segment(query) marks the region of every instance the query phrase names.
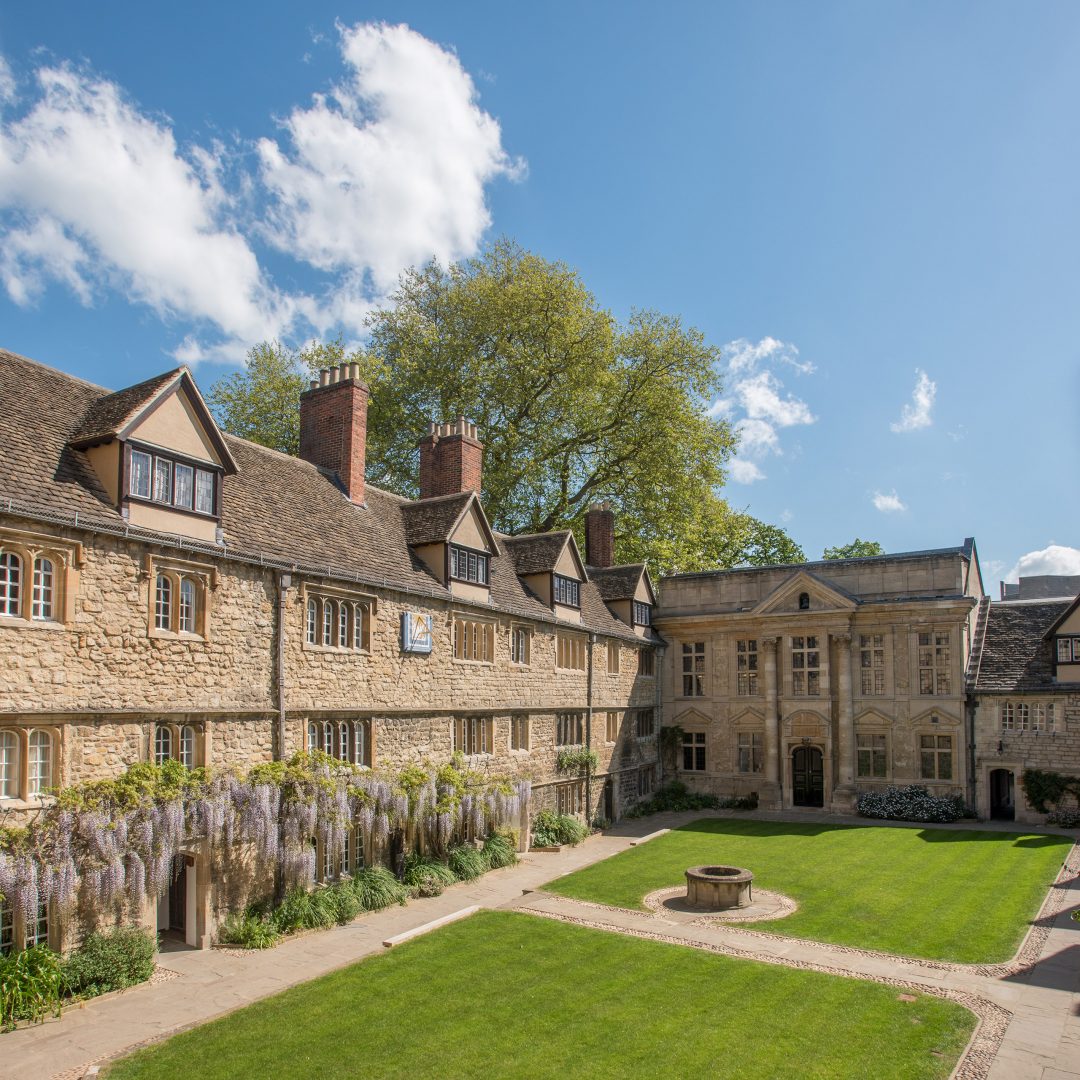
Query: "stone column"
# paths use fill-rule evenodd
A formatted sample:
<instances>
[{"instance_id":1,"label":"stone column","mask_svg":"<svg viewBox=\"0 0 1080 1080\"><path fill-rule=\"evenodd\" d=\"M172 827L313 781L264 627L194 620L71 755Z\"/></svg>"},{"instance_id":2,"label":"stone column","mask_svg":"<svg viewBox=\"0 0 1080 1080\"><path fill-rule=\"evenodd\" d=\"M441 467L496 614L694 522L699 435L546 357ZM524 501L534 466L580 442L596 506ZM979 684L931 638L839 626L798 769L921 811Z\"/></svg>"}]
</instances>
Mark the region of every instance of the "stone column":
<instances>
[{"instance_id":1,"label":"stone column","mask_svg":"<svg viewBox=\"0 0 1080 1080\"><path fill-rule=\"evenodd\" d=\"M833 793L832 803L835 810L849 812L854 808L855 792L855 758L856 754L854 724L854 708L851 669L851 650L852 636L849 632L831 635L836 647L836 665L838 716L836 756L838 765L837 785Z\"/></svg>"},{"instance_id":2,"label":"stone column","mask_svg":"<svg viewBox=\"0 0 1080 1080\"><path fill-rule=\"evenodd\" d=\"M766 785L775 791L777 804L780 805L780 740L778 702L779 696L777 655L779 638L775 637L760 638L760 642L763 652L763 673L765 688L765 731L764 735L765 775Z\"/></svg>"}]
</instances>

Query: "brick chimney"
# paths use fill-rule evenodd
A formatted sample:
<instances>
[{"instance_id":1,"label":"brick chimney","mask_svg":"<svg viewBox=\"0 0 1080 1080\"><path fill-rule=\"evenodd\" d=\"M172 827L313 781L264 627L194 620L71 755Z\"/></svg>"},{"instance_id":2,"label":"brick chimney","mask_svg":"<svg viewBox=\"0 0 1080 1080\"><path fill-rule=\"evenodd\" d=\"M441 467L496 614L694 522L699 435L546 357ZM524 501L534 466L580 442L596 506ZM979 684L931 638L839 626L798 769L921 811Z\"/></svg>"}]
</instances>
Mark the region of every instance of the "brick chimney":
<instances>
[{"instance_id":1,"label":"brick chimney","mask_svg":"<svg viewBox=\"0 0 1080 1080\"><path fill-rule=\"evenodd\" d=\"M482 483L482 463L483 447L477 438L477 426L460 417L456 422L443 424L431 423L428 435L419 442L420 456L419 486L421 499L472 491L480 492Z\"/></svg>"},{"instance_id":2,"label":"brick chimney","mask_svg":"<svg viewBox=\"0 0 1080 1080\"><path fill-rule=\"evenodd\" d=\"M319 371L319 379L311 381L310 389L302 394L300 400L300 457L314 465L335 471L351 502L363 505L365 497L365 472L368 387L359 377L359 364L349 363Z\"/></svg>"},{"instance_id":3,"label":"brick chimney","mask_svg":"<svg viewBox=\"0 0 1080 1080\"><path fill-rule=\"evenodd\" d=\"M585 516L585 560L587 565L599 568L605 568L614 565L614 530L615 518L609 502L605 502L591 505Z\"/></svg>"}]
</instances>

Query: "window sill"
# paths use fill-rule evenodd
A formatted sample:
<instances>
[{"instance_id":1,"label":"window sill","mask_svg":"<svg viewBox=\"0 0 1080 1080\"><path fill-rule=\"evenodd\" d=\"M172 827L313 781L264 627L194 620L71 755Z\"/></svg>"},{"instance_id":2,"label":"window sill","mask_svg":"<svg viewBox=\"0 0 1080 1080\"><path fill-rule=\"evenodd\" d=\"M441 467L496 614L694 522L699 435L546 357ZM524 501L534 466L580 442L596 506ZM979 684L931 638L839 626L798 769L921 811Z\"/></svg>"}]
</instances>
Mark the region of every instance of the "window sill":
<instances>
[{"instance_id":1,"label":"window sill","mask_svg":"<svg viewBox=\"0 0 1080 1080\"><path fill-rule=\"evenodd\" d=\"M148 631L148 637L152 639L181 642L198 643L205 643L208 639L198 633L178 632L157 628L153 628Z\"/></svg>"},{"instance_id":2,"label":"window sill","mask_svg":"<svg viewBox=\"0 0 1080 1080\"><path fill-rule=\"evenodd\" d=\"M302 651L315 653L330 654L364 656L370 656L372 650L368 649L360 649L342 646L333 646L319 645L305 642L302 647Z\"/></svg>"},{"instance_id":3,"label":"window sill","mask_svg":"<svg viewBox=\"0 0 1080 1080\"><path fill-rule=\"evenodd\" d=\"M528 756L531 752L529 748L512 748L508 751L511 755L524 756Z\"/></svg>"},{"instance_id":4,"label":"window sill","mask_svg":"<svg viewBox=\"0 0 1080 1080\"><path fill-rule=\"evenodd\" d=\"M62 631L68 629L67 624L55 620L33 619L26 619L20 616L2 615L0 619L0 628L7 627L18 628L24 630L37 630L53 632Z\"/></svg>"},{"instance_id":5,"label":"window sill","mask_svg":"<svg viewBox=\"0 0 1080 1080\"><path fill-rule=\"evenodd\" d=\"M486 660L471 660L464 658L454 657L452 662L459 665L463 665L473 667L486 667L490 668L494 666L494 661Z\"/></svg>"},{"instance_id":6,"label":"window sill","mask_svg":"<svg viewBox=\"0 0 1080 1080\"><path fill-rule=\"evenodd\" d=\"M19 810L37 810L55 803L55 796L49 795L32 796L28 799L14 798L0 798L0 810L4 811Z\"/></svg>"}]
</instances>

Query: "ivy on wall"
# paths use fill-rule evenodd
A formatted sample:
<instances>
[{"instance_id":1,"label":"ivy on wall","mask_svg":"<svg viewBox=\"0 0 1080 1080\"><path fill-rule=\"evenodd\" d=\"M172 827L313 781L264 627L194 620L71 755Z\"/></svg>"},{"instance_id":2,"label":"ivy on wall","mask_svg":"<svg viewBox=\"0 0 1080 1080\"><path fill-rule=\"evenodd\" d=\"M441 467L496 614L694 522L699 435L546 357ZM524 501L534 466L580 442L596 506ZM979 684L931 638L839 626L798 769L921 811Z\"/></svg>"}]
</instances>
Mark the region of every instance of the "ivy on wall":
<instances>
[{"instance_id":1,"label":"ivy on wall","mask_svg":"<svg viewBox=\"0 0 1080 1080\"><path fill-rule=\"evenodd\" d=\"M1071 795L1080 803L1080 777L1063 774L1057 772L1033 769L1026 769L1022 775L1022 784L1027 801L1038 813L1048 813L1059 805L1064 796Z\"/></svg>"}]
</instances>

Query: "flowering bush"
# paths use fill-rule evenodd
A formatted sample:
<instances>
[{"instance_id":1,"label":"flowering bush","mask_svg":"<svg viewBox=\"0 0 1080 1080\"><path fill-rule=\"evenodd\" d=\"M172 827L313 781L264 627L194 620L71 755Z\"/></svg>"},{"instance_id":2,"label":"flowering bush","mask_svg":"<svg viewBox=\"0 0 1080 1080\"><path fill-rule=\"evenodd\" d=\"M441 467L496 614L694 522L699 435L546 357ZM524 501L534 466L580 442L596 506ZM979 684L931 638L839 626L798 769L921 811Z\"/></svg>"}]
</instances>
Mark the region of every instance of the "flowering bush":
<instances>
[{"instance_id":1,"label":"flowering bush","mask_svg":"<svg viewBox=\"0 0 1080 1080\"><path fill-rule=\"evenodd\" d=\"M1070 828L1076 828L1080 827L1080 807L1059 807L1047 815L1046 820L1047 824Z\"/></svg>"},{"instance_id":2,"label":"flowering bush","mask_svg":"<svg viewBox=\"0 0 1080 1080\"><path fill-rule=\"evenodd\" d=\"M170 881L174 859L183 844L205 839L213 847L247 844L265 868L280 868L287 886L307 889L314 881L316 840L331 860L341 860L347 838L354 830L371 850L384 851L394 833L408 851L420 846L440 856L467 835L486 835L517 820L529 797L530 782L493 779L465 770L461 761L434 768L411 766L397 774L361 769L316 752L254 767L247 773L186 768L178 762L134 765L116 779L83 784L60 791L25 830L0 829L0 894L30 921L42 901L68 911L81 899L97 910L119 914L137 911L147 899L162 895Z\"/></svg>"},{"instance_id":3,"label":"flowering bush","mask_svg":"<svg viewBox=\"0 0 1080 1080\"><path fill-rule=\"evenodd\" d=\"M879 792L862 793L857 800L857 812L862 816L871 818L928 822L952 822L969 815L963 797L959 795L933 796L925 786L915 785L906 787L891 787Z\"/></svg>"}]
</instances>

